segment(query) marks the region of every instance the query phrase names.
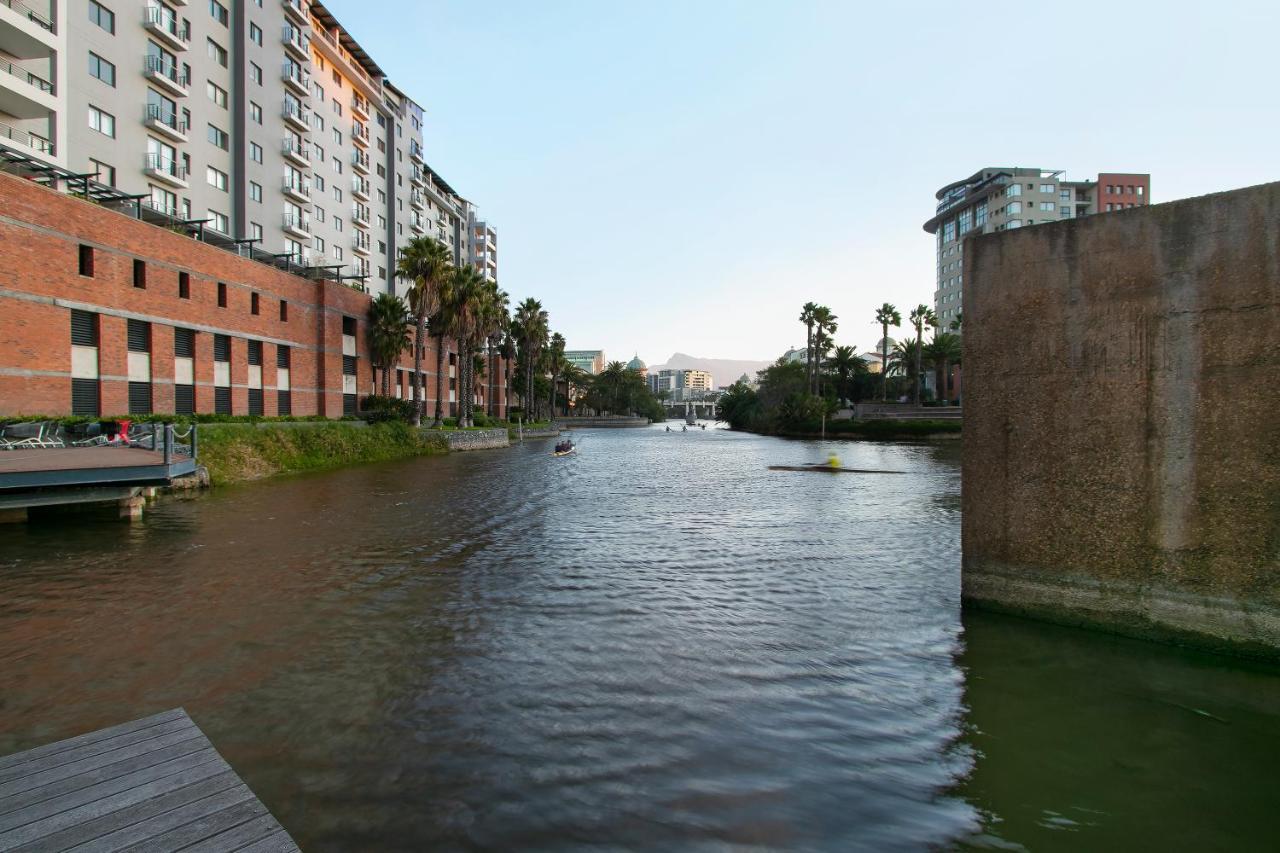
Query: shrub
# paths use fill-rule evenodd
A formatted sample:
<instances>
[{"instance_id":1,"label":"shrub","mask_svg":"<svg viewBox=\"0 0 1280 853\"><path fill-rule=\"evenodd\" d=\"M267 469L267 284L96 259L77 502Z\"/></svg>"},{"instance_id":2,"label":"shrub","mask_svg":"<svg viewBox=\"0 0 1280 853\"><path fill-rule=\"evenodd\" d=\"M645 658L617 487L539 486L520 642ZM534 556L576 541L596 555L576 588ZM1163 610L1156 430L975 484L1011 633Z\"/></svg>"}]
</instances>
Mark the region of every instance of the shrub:
<instances>
[{"instance_id":1,"label":"shrub","mask_svg":"<svg viewBox=\"0 0 1280 853\"><path fill-rule=\"evenodd\" d=\"M412 401L394 397L387 397L376 395L370 395L363 398L360 402L360 412L369 423L380 423L397 421L406 423L412 420L415 410Z\"/></svg>"}]
</instances>

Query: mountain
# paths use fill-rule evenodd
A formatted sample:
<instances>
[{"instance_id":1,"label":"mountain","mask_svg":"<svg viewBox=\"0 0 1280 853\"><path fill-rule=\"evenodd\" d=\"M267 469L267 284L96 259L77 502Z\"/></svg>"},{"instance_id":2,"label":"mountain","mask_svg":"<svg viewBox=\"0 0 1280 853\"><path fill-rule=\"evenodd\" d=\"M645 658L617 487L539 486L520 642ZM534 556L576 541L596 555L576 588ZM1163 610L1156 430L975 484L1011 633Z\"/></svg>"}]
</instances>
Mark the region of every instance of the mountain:
<instances>
[{"instance_id":1,"label":"mountain","mask_svg":"<svg viewBox=\"0 0 1280 853\"><path fill-rule=\"evenodd\" d=\"M769 366L773 362L747 360L700 358L677 352L672 355L665 364L649 366L650 374L665 369L681 370L690 369L702 370L711 373L715 387L720 387L729 385L736 381L745 373L750 379L755 380L757 372Z\"/></svg>"}]
</instances>

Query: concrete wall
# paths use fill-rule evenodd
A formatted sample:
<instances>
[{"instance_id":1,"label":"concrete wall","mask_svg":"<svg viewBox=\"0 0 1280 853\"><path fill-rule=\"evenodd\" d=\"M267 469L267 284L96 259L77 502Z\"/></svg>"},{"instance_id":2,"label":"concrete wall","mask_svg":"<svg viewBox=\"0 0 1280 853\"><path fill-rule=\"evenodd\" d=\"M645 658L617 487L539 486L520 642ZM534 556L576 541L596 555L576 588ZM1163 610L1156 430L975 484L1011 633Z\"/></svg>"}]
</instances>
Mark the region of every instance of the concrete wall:
<instances>
[{"instance_id":1,"label":"concrete wall","mask_svg":"<svg viewBox=\"0 0 1280 853\"><path fill-rule=\"evenodd\" d=\"M509 447L510 443L507 428L447 432L443 433L446 437L449 451L466 451Z\"/></svg>"},{"instance_id":2,"label":"concrete wall","mask_svg":"<svg viewBox=\"0 0 1280 853\"><path fill-rule=\"evenodd\" d=\"M964 363L966 385L963 490L964 595L967 602L1012 609L1063 621L1105 626L1125 633L1183 639L1271 656L1280 654L1280 183L977 238L966 248Z\"/></svg>"}]
</instances>

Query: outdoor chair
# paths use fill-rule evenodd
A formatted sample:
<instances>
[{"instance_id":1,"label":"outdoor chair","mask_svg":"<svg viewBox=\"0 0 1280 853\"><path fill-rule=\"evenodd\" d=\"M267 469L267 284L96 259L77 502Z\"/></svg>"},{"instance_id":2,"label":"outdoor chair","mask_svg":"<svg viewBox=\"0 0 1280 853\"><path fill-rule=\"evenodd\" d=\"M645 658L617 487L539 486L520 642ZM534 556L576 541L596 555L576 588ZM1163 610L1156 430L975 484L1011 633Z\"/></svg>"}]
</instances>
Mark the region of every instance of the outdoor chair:
<instances>
[{"instance_id":1,"label":"outdoor chair","mask_svg":"<svg viewBox=\"0 0 1280 853\"><path fill-rule=\"evenodd\" d=\"M104 433L101 422L92 422L74 427L71 431L71 446L78 447L96 446L106 444L109 440Z\"/></svg>"},{"instance_id":2,"label":"outdoor chair","mask_svg":"<svg viewBox=\"0 0 1280 853\"><path fill-rule=\"evenodd\" d=\"M0 432L0 449L10 450L15 449L33 449L62 447L66 446L57 436L55 427L51 428L47 423L30 422L6 426Z\"/></svg>"}]
</instances>

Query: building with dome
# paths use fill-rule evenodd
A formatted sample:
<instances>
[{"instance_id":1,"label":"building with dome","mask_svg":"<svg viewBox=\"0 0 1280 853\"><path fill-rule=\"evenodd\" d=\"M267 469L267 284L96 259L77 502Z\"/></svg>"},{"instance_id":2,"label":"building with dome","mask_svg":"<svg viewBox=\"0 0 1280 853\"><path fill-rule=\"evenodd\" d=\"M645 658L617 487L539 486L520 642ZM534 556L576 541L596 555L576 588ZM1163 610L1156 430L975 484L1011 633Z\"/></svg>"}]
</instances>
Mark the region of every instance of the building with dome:
<instances>
[{"instance_id":1,"label":"building with dome","mask_svg":"<svg viewBox=\"0 0 1280 853\"><path fill-rule=\"evenodd\" d=\"M638 358L638 352L627 365L628 369L638 372L642 378L647 378L648 374L648 369L646 363Z\"/></svg>"}]
</instances>

